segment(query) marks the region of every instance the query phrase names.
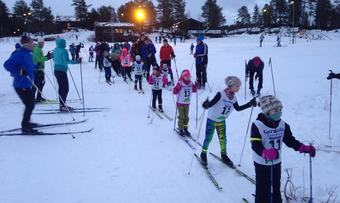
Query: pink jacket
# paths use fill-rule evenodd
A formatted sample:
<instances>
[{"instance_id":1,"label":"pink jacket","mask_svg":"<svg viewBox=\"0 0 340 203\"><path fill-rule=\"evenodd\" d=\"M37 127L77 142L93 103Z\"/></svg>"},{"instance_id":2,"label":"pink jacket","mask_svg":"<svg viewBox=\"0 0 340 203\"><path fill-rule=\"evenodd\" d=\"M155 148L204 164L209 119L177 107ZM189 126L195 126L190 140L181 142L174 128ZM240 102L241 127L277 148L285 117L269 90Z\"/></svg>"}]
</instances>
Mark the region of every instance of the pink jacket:
<instances>
[{"instance_id":1,"label":"pink jacket","mask_svg":"<svg viewBox=\"0 0 340 203\"><path fill-rule=\"evenodd\" d=\"M182 89L182 85L181 85L180 81L187 85L189 85L189 84L193 82L191 81L186 81L181 78L179 82L178 81L176 85L173 89L173 94L177 95L181 90ZM192 92L195 93L197 92L197 86L195 82L192 87ZM177 106L187 106L190 104L184 104L177 102Z\"/></svg>"},{"instance_id":2,"label":"pink jacket","mask_svg":"<svg viewBox=\"0 0 340 203\"><path fill-rule=\"evenodd\" d=\"M127 68L132 66L133 59L129 53L123 49L122 55L120 56L119 60L121 64L121 65L123 68Z\"/></svg>"},{"instance_id":3,"label":"pink jacket","mask_svg":"<svg viewBox=\"0 0 340 203\"><path fill-rule=\"evenodd\" d=\"M151 86L152 85L154 84L154 80L153 76L155 77L157 76L152 75L151 74L148 78L148 82ZM168 79L164 76L166 75L161 74L162 78L162 80L163 84L167 84L168 83Z\"/></svg>"}]
</instances>

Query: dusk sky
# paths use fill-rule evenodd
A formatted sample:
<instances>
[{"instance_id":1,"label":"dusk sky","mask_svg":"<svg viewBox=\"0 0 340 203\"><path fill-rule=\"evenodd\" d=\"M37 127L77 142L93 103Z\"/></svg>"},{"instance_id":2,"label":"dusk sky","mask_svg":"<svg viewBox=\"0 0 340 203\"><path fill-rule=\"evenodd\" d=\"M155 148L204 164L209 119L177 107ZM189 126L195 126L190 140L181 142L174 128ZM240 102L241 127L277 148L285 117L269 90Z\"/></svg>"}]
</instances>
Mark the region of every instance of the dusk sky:
<instances>
[{"instance_id":1,"label":"dusk sky","mask_svg":"<svg viewBox=\"0 0 340 203\"><path fill-rule=\"evenodd\" d=\"M228 25L233 22L233 18L237 15L237 11L241 6L246 5L249 9L251 13L256 2L261 7L270 0L217 0L218 4L223 7L223 12L227 20ZM74 7L71 6L72 0L44 0L45 5L50 6L52 9L54 15L71 16L74 14ZM201 13L201 6L204 4L205 0L186 0L187 5L186 8L187 12L189 12L192 18L198 19ZM87 4L92 4L92 8L97 8L103 5L110 5L115 8L119 7L122 3L128 2L128 0L86 0ZM13 7L15 0L3 0L12 12ZM30 5L31 0L24 0ZM157 5L157 0L152 1Z\"/></svg>"}]
</instances>

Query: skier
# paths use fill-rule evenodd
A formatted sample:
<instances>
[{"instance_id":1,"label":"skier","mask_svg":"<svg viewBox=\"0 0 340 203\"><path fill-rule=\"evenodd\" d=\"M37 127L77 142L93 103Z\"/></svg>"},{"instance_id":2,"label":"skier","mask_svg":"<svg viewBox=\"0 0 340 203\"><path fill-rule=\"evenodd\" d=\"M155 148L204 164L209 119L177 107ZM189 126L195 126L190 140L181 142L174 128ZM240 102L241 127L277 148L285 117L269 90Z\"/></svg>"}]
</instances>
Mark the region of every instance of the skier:
<instances>
[{"instance_id":1,"label":"skier","mask_svg":"<svg viewBox=\"0 0 340 203\"><path fill-rule=\"evenodd\" d=\"M190 50L190 54L193 55L193 52L195 47L193 43L191 43Z\"/></svg>"},{"instance_id":2,"label":"skier","mask_svg":"<svg viewBox=\"0 0 340 203\"><path fill-rule=\"evenodd\" d=\"M162 66L161 64L161 72L163 75L167 80L168 82L169 69L167 64L165 62ZM163 83L163 88L166 87L173 85L173 82L169 82L166 84L167 83Z\"/></svg>"},{"instance_id":3,"label":"skier","mask_svg":"<svg viewBox=\"0 0 340 203\"><path fill-rule=\"evenodd\" d=\"M41 102L46 101L46 99L42 97L41 93L43 89L45 82L45 75L44 71L45 67L45 61L51 60L52 56L51 52L48 52L46 56L43 55L43 51L42 49L44 46L44 40L43 38L39 38L38 41L38 45L37 43L34 47L33 54L33 61L36 66L35 71L35 78L34 82L35 84L38 88L38 91L34 86L32 87L33 95L35 102ZM35 98L36 93L37 91L37 95Z\"/></svg>"},{"instance_id":4,"label":"skier","mask_svg":"<svg viewBox=\"0 0 340 203\"><path fill-rule=\"evenodd\" d=\"M176 46L177 38L178 37L174 36L173 40L174 42L175 47Z\"/></svg>"},{"instance_id":5,"label":"skier","mask_svg":"<svg viewBox=\"0 0 340 203\"><path fill-rule=\"evenodd\" d=\"M95 63L95 70L97 67L98 66L101 71L101 56L102 54L100 48L101 43L99 42L97 42L95 46L94 50L96 54Z\"/></svg>"},{"instance_id":6,"label":"skier","mask_svg":"<svg viewBox=\"0 0 340 203\"><path fill-rule=\"evenodd\" d=\"M282 111L282 103L275 96L269 95L261 98L259 103L262 113L259 114L257 119L253 123L251 129L251 134L250 138L253 151L253 158L255 167L256 181L256 188L255 203L269 203L272 197L272 202L278 203L282 202L280 189L281 169L281 160L282 154L281 149L283 145L282 142L289 147L301 153L309 153L311 157L315 157L315 148L312 146L307 146L296 140L293 136L289 125L281 119ZM271 196L271 185L273 188L273 196ZM271 169L273 173L271 176Z\"/></svg>"},{"instance_id":7,"label":"skier","mask_svg":"<svg viewBox=\"0 0 340 203\"><path fill-rule=\"evenodd\" d=\"M128 78L132 81L133 81L131 77L131 70L132 62L133 60L131 56L128 52L127 49L123 48L122 51L122 55L120 56L120 60L121 66L123 70L122 70L124 81L126 82L127 77L126 76L128 76Z\"/></svg>"},{"instance_id":8,"label":"skier","mask_svg":"<svg viewBox=\"0 0 340 203\"><path fill-rule=\"evenodd\" d=\"M201 35L197 37L196 42L197 40L196 50L194 56L196 59L196 76L199 90L200 88L205 89L205 84L207 81L207 74L208 54L208 48L207 44L203 42L204 36Z\"/></svg>"},{"instance_id":9,"label":"skier","mask_svg":"<svg viewBox=\"0 0 340 203\"><path fill-rule=\"evenodd\" d=\"M135 62L133 64L134 73L135 77L135 82L134 89L137 90L138 90L137 87L137 83L139 83L139 89L143 94L142 81L142 80L144 72L144 65L142 61L141 62L141 58L138 54L135 58Z\"/></svg>"},{"instance_id":10,"label":"skier","mask_svg":"<svg viewBox=\"0 0 340 203\"><path fill-rule=\"evenodd\" d=\"M281 38L280 34L277 34L277 40L276 38L277 43L277 47L281 47Z\"/></svg>"},{"instance_id":11,"label":"skier","mask_svg":"<svg viewBox=\"0 0 340 203\"><path fill-rule=\"evenodd\" d=\"M59 99L59 103L60 111L65 112L66 112L73 109L72 108L66 105L66 101L69 90L69 86L67 74L68 68L69 70L68 64L77 64L80 62L74 60L70 60L67 52L65 48L66 47L66 43L65 39L59 37L56 41L56 45L57 47L53 50L54 70L54 74L57 80L58 85L59 89L58 88L58 93L60 97ZM79 61L82 59L80 57Z\"/></svg>"},{"instance_id":12,"label":"skier","mask_svg":"<svg viewBox=\"0 0 340 203\"><path fill-rule=\"evenodd\" d=\"M174 83L174 79L173 72L171 68L171 60L175 58L176 57L173 49L169 44L167 40L165 38L163 41L163 45L160 50L160 63L162 68L163 64L167 64L168 71L170 75L172 86Z\"/></svg>"},{"instance_id":13,"label":"skier","mask_svg":"<svg viewBox=\"0 0 340 203\"><path fill-rule=\"evenodd\" d=\"M257 94L260 95L263 83L263 74L264 64L260 57L257 56L250 60L249 59L246 69L246 78L249 78L249 88L253 96L255 95L254 86L254 74L255 76L255 80L258 79L259 81L258 83ZM256 76L255 74L256 72Z\"/></svg>"},{"instance_id":14,"label":"skier","mask_svg":"<svg viewBox=\"0 0 340 203\"><path fill-rule=\"evenodd\" d=\"M148 81L149 84L152 85L152 110L155 111L156 111L156 102L158 99L158 111L160 112L164 112L162 106L162 87L164 83L168 83L167 82L166 78L162 75L159 67L157 66L159 65L154 64L153 69L152 75L149 76Z\"/></svg>"},{"instance_id":15,"label":"skier","mask_svg":"<svg viewBox=\"0 0 340 203\"><path fill-rule=\"evenodd\" d=\"M260 47L262 47L262 45L264 38L265 38L263 32L260 36Z\"/></svg>"},{"instance_id":16,"label":"skier","mask_svg":"<svg viewBox=\"0 0 340 203\"><path fill-rule=\"evenodd\" d=\"M217 93L214 98L210 101L207 99L202 105L204 109L209 109L206 127L206 132L202 150L201 155L202 163L207 166L207 153L208 147L213 137L215 128L216 128L218 136L221 149L221 157L224 163L232 167L233 167L233 163L227 155L226 144L226 130L225 121L235 108L237 111L241 111L256 105L256 98L254 98L247 103L241 106L238 105L237 99L235 94L240 90L241 82L239 78L235 76L228 76L225 81L227 87L222 91Z\"/></svg>"},{"instance_id":17,"label":"skier","mask_svg":"<svg viewBox=\"0 0 340 203\"><path fill-rule=\"evenodd\" d=\"M154 45L150 39L148 38L145 39L145 44L142 48L142 57L145 67L146 73L145 73L146 78L148 78L150 74L150 70L151 66L155 64L156 63L156 59L155 55L156 53L156 49Z\"/></svg>"},{"instance_id":18,"label":"skier","mask_svg":"<svg viewBox=\"0 0 340 203\"><path fill-rule=\"evenodd\" d=\"M76 49L74 43L72 43L69 47L69 52L70 50L72 60L75 60L76 56Z\"/></svg>"},{"instance_id":19,"label":"skier","mask_svg":"<svg viewBox=\"0 0 340 203\"><path fill-rule=\"evenodd\" d=\"M92 44L89 49L89 62L93 62L94 54L94 48Z\"/></svg>"},{"instance_id":20,"label":"skier","mask_svg":"<svg viewBox=\"0 0 340 203\"><path fill-rule=\"evenodd\" d=\"M31 53L34 48L34 44L32 39L27 36L22 36L20 42L22 47L13 52L8 60L6 60L4 64L4 68L12 74L10 75L14 78L13 82L13 86L16 92L21 100L25 106L23 117L21 124L22 128L22 133L29 134L33 134L39 132L33 128L38 124L30 122L32 112L34 108L34 101L32 89L32 83L34 80L34 73L35 67Z\"/></svg>"},{"instance_id":21,"label":"skier","mask_svg":"<svg viewBox=\"0 0 340 203\"><path fill-rule=\"evenodd\" d=\"M190 107L192 93L196 93L197 91L197 85L192 82L191 79L191 75L189 70L183 70L180 78L173 90L173 94L178 95L177 97L177 101L178 121L178 130L180 135L182 136L186 136L190 137L191 135L189 131L188 132L189 116L189 105Z\"/></svg>"},{"instance_id":22,"label":"skier","mask_svg":"<svg viewBox=\"0 0 340 203\"><path fill-rule=\"evenodd\" d=\"M79 44L75 46L75 60L78 61L80 57L80 52L82 47L83 49L84 45L81 43L79 43Z\"/></svg>"},{"instance_id":23,"label":"skier","mask_svg":"<svg viewBox=\"0 0 340 203\"><path fill-rule=\"evenodd\" d=\"M120 57L122 53L121 49L120 48L118 43L115 43L111 53L112 66L114 71L115 71L117 76L121 76L121 70Z\"/></svg>"},{"instance_id":24,"label":"skier","mask_svg":"<svg viewBox=\"0 0 340 203\"><path fill-rule=\"evenodd\" d=\"M108 84L112 84L111 79L111 60L110 55L106 50L103 54L103 65L105 73L105 77L106 81Z\"/></svg>"},{"instance_id":25,"label":"skier","mask_svg":"<svg viewBox=\"0 0 340 203\"><path fill-rule=\"evenodd\" d=\"M336 74L332 72L331 72L327 78L329 80L336 78L336 79L340 79L340 73Z\"/></svg>"}]
</instances>

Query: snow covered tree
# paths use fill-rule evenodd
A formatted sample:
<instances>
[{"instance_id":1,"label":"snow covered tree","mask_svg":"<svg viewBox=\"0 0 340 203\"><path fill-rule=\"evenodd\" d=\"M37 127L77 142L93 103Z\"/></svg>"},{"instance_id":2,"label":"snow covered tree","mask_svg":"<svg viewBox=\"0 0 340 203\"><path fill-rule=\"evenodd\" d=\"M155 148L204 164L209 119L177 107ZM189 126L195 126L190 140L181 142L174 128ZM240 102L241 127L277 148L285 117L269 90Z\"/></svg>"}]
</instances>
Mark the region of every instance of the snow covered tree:
<instances>
[{"instance_id":1,"label":"snow covered tree","mask_svg":"<svg viewBox=\"0 0 340 203\"><path fill-rule=\"evenodd\" d=\"M92 5L87 5L85 1L86 0L73 0L73 3L71 5L75 7L75 15L76 19L82 22L85 22L87 20L88 10L88 8Z\"/></svg>"},{"instance_id":2,"label":"snow covered tree","mask_svg":"<svg viewBox=\"0 0 340 203\"><path fill-rule=\"evenodd\" d=\"M330 1L331 0L318 0L317 2L315 14L316 14L315 18L316 26L322 29L326 28L330 26L330 20L331 15L330 14L332 10L332 5Z\"/></svg>"},{"instance_id":3,"label":"snow covered tree","mask_svg":"<svg viewBox=\"0 0 340 203\"><path fill-rule=\"evenodd\" d=\"M261 14L259 8L257 4L255 4L253 12L252 20L252 24L256 25L260 25L261 21Z\"/></svg>"},{"instance_id":4,"label":"snow covered tree","mask_svg":"<svg viewBox=\"0 0 340 203\"><path fill-rule=\"evenodd\" d=\"M246 25L250 24L251 17L248 11L248 8L246 6L242 6L239 10L238 8L238 22L242 24L242 25Z\"/></svg>"},{"instance_id":5,"label":"snow covered tree","mask_svg":"<svg viewBox=\"0 0 340 203\"><path fill-rule=\"evenodd\" d=\"M222 11L222 7L218 6L216 0L206 0L205 4L202 7L202 12L201 16L206 24L210 29L217 28L220 26L224 25L226 21L225 17L223 15Z\"/></svg>"},{"instance_id":6,"label":"snow covered tree","mask_svg":"<svg viewBox=\"0 0 340 203\"><path fill-rule=\"evenodd\" d=\"M97 20L101 22L117 22L117 18L116 13L114 8L110 6L102 6L97 9L97 11L98 15Z\"/></svg>"}]
</instances>

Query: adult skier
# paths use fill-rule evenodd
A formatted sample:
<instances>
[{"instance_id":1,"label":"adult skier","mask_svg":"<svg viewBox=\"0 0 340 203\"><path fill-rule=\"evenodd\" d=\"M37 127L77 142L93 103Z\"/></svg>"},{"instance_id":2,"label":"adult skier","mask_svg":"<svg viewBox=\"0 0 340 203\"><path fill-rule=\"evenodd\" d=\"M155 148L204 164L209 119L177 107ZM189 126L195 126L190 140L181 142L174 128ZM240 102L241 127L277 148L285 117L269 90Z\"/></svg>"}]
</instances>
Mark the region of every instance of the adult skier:
<instances>
[{"instance_id":1,"label":"adult skier","mask_svg":"<svg viewBox=\"0 0 340 203\"><path fill-rule=\"evenodd\" d=\"M238 77L234 76L228 76L225 80L226 88L216 94L214 98L210 101L207 99L202 105L204 109L209 109L207 118L205 138L202 149L201 155L202 163L207 166L207 153L209 145L212 140L214 133L215 129L217 130L221 151L221 157L224 163L232 167L233 167L233 163L227 155L226 142L226 128L225 121L235 108L236 111L241 111L256 105L256 99L254 98L244 105L240 106L239 105L235 94L239 91L241 85L241 81Z\"/></svg>"},{"instance_id":2,"label":"adult skier","mask_svg":"<svg viewBox=\"0 0 340 203\"><path fill-rule=\"evenodd\" d=\"M32 56L32 52L34 48L34 43L32 39L27 36L22 36L20 42L22 47L12 53L9 59L5 61L4 66L5 69L10 72L11 76L14 78L13 82L13 86L15 90L22 102L25 106L23 117L21 124L22 128L22 133L29 134L34 134L39 132L33 128L38 124L30 122L32 112L34 108L34 101L32 88L32 84L34 80L34 75L35 67Z\"/></svg>"},{"instance_id":3,"label":"adult skier","mask_svg":"<svg viewBox=\"0 0 340 203\"><path fill-rule=\"evenodd\" d=\"M36 102L42 102L47 100L41 96L43 95L41 95L45 82L45 75L44 71L45 67L45 61L51 60L52 56L51 52L48 52L46 56L44 56L42 48L44 47L44 39L39 37L38 42L34 47L33 54L33 61L36 66L35 71L35 78L34 82L38 89L38 91L33 85L32 89L35 101ZM36 97L34 96L37 95Z\"/></svg>"},{"instance_id":4,"label":"adult skier","mask_svg":"<svg viewBox=\"0 0 340 203\"><path fill-rule=\"evenodd\" d=\"M301 143L293 137L290 127L285 121L281 119L283 107L281 101L274 96L269 95L261 98L259 103L262 113L259 114L257 118L253 123L251 129L251 134L250 139L253 152L253 158L255 167L256 181L256 188L255 203L269 203L271 198L274 203L282 203L280 188L281 172L281 164L282 150L283 143L287 146L301 153L309 153L313 158L315 155L315 148L311 145L308 146ZM271 183L273 188L273 196L271 197ZM271 170L273 173L271 176Z\"/></svg>"},{"instance_id":5,"label":"adult skier","mask_svg":"<svg viewBox=\"0 0 340 203\"><path fill-rule=\"evenodd\" d=\"M146 38L145 40L145 44L142 48L142 58L145 66L145 70L146 78L148 78L150 74L150 69L155 63L156 65L156 59L155 55L156 53L156 49L154 45L151 40L152 39Z\"/></svg>"},{"instance_id":6,"label":"adult skier","mask_svg":"<svg viewBox=\"0 0 340 203\"><path fill-rule=\"evenodd\" d=\"M205 84L207 81L207 74L208 54L208 48L207 44L203 42L204 36L200 35L201 36L198 36L196 40L197 42L196 49L194 55L194 56L196 60L196 76L199 90L200 88L204 89L205 88Z\"/></svg>"},{"instance_id":7,"label":"adult skier","mask_svg":"<svg viewBox=\"0 0 340 203\"><path fill-rule=\"evenodd\" d=\"M263 74L264 64L260 57L257 56L250 60L249 59L246 69L246 78L249 78L249 88L253 96L255 95L254 86L254 77L255 75L255 80L258 79L258 83L257 92L255 92L259 95L263 86ZM255 74L256 72L256 76Z\"/></svg>"}]
</instances>

